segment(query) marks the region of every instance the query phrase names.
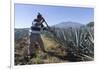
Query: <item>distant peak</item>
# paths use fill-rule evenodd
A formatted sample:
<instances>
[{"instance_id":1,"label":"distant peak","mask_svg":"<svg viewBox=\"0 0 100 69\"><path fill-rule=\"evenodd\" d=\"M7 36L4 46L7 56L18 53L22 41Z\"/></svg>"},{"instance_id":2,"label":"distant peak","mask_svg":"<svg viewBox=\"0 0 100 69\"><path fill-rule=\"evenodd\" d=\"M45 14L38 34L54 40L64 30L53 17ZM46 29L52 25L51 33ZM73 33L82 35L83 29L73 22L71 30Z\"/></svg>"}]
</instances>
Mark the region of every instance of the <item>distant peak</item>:
<instances>
[{"instance_id":1,"label":"distant peak","mask_svg":"<svg viewBox=\"0 0 100 69\"><path fill-rule=\"evenodd\" d=\"M58 24L54 25L55 27L62 28L67 28L71 27L76 28L83 26L83 24L76 22L70 21L66 21L68 22L62 22Z\"/></svg>"}]
</instances>

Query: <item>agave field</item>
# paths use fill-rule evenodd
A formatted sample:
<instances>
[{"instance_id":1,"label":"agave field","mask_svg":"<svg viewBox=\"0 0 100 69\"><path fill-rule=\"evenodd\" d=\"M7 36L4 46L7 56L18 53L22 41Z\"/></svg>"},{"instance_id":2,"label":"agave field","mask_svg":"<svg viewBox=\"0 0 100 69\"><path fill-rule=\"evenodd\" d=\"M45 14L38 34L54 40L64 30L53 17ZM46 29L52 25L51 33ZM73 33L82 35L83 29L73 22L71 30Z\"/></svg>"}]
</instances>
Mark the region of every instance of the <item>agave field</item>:
<instances>
[{"instance_id":1,"label":"agave field","mask_svg":"<svg viewBox=\"0 0 100 69\"><path fill-rule=\"evenodd\" d=\"M54 40L59 43L59 45L64 47L68 53L67 55L69 56L69 59L79 61L77 60L82 61L90 61L94 59L94 29L95 28L91 27L83 26L85 27L75 28L69 28L65 29L55 28L54 27L52 33L48 32L46 32L46 35Z\"/></svg>"},{"instance_id":2,"label":"agave field","mask_svg":"<svg viewBox=\"0 0 100 69\"><path fill-rule=\"evenodd\" d=\"M52 63L57 62L66 62L64 61L71 62L88 61L93 61L94 59L94 27L83 26L79 28L57 28L53 27L52 26L51 31L43 31L41 35L42 37L43 43L44 41L44 46L46 50L46 51L47 52L43 53L39 50L36 51L40 51L40 53L36 53L36 57L35 55L34 58L30 59L28 57L29 47L30 43L29 38L30 40L29 35L29 29L16 29L15 32L15 52L14 50L15 54L15 65L19 65L32 64L49 63L54 62ZM41 58L42 57L44 58Z\"/></svg>"}]
</instances>

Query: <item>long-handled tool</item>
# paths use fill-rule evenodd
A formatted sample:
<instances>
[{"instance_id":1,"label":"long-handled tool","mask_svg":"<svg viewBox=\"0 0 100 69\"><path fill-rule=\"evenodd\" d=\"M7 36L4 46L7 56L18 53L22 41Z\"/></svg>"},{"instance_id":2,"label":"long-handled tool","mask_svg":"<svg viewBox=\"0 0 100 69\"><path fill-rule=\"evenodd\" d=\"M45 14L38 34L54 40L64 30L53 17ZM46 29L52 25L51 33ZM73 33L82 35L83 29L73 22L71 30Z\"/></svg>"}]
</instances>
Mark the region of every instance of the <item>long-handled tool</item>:
<instances>
[{"instance_id":1,"label":"long-handled tool","mask_svg":"<svg viewBox=\"0 0 100 69\"><path fill-rule=\"evenodd\" d=\"M47 26L49 30L50 29L49 25L47 23L45 19L44 21Z\"/></svg>"},{"instance_id":2,"label":"long-handled tool","mask_svg":"<svg viewBox=\"0 0 100 69\"><path fill-rule=\"evenodd\" d=\"M49 26L44 18L43 18L46 25L47 25L48 29L52 34L53 32L53 31L50 26Z\"/></svg>"}]
</instances>

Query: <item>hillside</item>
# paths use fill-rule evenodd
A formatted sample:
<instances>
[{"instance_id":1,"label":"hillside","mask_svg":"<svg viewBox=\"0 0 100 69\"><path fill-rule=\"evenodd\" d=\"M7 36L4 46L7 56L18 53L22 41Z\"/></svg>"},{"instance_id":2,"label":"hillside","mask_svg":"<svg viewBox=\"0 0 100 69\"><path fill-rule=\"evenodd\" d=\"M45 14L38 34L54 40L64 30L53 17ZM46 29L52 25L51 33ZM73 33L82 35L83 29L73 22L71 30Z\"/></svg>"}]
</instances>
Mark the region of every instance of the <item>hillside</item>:
<instances>
[{"instance_id":1,"label":"hillside","mask_svg":"<svg viewBox=\"0 0 100 69\"><path fill-rule=\"evenodd\" d=\"M24 37L29 35L29 28L25 28L19 29L21 28L17 29L15 27L14 31L15 39L16 41Z\"/></svg>"},{"instance_id":2,"label":"hillside","mask_svg":"<svg viewBox=\"0 0 100 69\"><path fill-rule=\"evenodd\" d=\"M86 25L89 27L94 27L94 22L90 22Z\"/></svg>"},{"instance_id":3,"label":"hillside","mask_svg":"<svg viewBox=\"0 0 100 69\"><path fill-rule=\"evenodd\" d=\"M45 46L46 52L45 53L39 50L38 51L36 54L36 57L33 58L27 61L28 60L24 59L25 53L26 55L27 48L24 41L25 41L25 40L21 40L18 45L17 43L15 46L15 52L16 56L15 59L16 63L14 64L18 65L31 64L37 64L52 63L57 63L64 62L68 62L68 60L66 59L62 59L65 58L67 53L66 53L64 48L60 47L58 43L57 43L53 40L43 35L42 34L42 39L44 43L44 48ZM21 44L23 41L23 47ZM26 40L27 41L27 38Z\"/></svg>"},{"instance_id":4,"label":"hillside","mask_svg":"<svg viewBox=\"0 0 100 69\"><path fill-rule=\"evenodd\" d=\"M74 28L78 28L84 25L76 22L72 22L70 21L68 22L62 22L58 24L54 25L54 27L59 28L71 28L69 27Z\"/></svg>"}]
</instances>

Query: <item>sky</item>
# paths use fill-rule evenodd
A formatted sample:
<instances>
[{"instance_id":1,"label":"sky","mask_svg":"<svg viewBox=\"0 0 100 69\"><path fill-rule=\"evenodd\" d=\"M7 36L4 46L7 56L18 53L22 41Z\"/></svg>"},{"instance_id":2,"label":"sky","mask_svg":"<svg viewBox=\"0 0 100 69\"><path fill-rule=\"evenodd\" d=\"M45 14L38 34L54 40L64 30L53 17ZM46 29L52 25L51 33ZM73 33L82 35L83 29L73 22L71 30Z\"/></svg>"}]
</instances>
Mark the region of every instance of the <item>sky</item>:
<instances>
[{"instance_id":1,"label":"sky","mask_svg":"<svg viewBox=\"0 0 100 69\"><path fill-rule=\"evenodd\" d=\"M86 24L92 21L94 21L94 10L93 8L77 7L61 6L57 6L43 5L27 4L18 4L16 3L14 7L15 21L15 28L27 28L27 27L29 28L31 26L32 22L37 16L38 12L40 12L47 22L49 26L50 24L50 26L63 22L67 22L72 21L70 22L75 22L83 24Z\"/></svg>"}]
</instances>

